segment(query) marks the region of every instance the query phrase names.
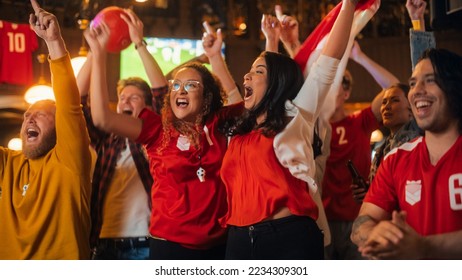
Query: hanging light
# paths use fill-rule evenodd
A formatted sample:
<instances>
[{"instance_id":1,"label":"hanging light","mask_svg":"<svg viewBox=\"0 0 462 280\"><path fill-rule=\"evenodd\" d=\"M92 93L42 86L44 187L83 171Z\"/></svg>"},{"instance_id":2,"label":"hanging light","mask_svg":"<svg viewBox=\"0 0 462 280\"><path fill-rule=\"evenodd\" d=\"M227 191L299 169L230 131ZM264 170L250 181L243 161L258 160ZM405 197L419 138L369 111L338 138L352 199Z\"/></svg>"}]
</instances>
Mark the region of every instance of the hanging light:
<instances>
[{"instance_id":1,"label":"hanging light","mask_svg":"<svg viewBox=\"0 0 462 280\"><path fill-rule=\"evenodd\" d=\"M77 76L85 62L86 62L86 56L80 56L79 54L79 56L72 58L71 61L72 69L73 67L74 76Z\"/></svg>"},{"instance_id":2,"label":"hanging light","mask_svg":"<svg viewBox=\"0 0 462 280\"><path fill-rule=\"evenodd\" d=\"M40 100L48 99L55 100L53 91L50 85L46 81L44 77L44 64L47 58L46 54L39 54L37 57L38 61L40 64L40 76L37 84L29 88L26 92L24 98L27 103L32 104Z\"/></svg>"},{"instance_id":3,"label":"hanging light","mask_svg":"<svg viewBox=\"0 0 462 280\"><path fill-rule=\"evenodd\" d=\"M22 140L19 138L12 138L8 143L8 148L11 150L19 151L22 150Z\"/></svg>"},{"instance_id":4,"label":"hanging light","mask_svg":"<svg viewBox=\"0 0 462 280\"><path fill-rule=\"evenodd\" d=\"M87 48L85 39L83 35L83 31L88 27L89 21L88 19L79 19L78 22L80 31L81 29L82 31L82 43L78 53L78 56L71 59L71 63L74 73L76 77L83 65L86 61L88 52L88 48Z\"/></svg>"},{"instance_id":5,"label":"hanging light","mask_svg":"<svg viewBox=\"0 0 462 280\"><path fill-rule=\"evenodd\" d=\"M372 143L376 143L382 141L383 137L383 133L378 129L372 132L370 142Z\"/></svg>"}]
</instances>

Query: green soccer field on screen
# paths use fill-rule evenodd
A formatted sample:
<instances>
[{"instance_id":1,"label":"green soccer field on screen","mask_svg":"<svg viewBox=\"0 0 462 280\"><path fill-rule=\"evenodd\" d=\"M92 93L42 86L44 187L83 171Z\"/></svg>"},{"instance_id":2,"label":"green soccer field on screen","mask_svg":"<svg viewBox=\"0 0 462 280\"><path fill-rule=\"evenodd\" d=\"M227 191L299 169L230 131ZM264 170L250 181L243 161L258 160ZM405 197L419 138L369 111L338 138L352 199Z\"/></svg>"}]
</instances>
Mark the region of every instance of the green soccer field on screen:
<instances>
[{"instance_id":1,"label":"green soccer field on screen","mask_svg":"<svg viewBox=\"0 0 462 280\"><path fill-rule=\"evenodd\" d=\"M158 63L164 74L166 74L176 67L189 60L204 53L201 40L189 39L167 38L155 38L145 38L148 50ZM133 44L121 52L121 59L120 78L122 79L135 76L140 77L148 81L148 79L143 67L142 62ZM211 69L210 65L206 64L209 69ZM222 53L224 53L224 46L222 49Z\"/></svg>"}]
</instances>

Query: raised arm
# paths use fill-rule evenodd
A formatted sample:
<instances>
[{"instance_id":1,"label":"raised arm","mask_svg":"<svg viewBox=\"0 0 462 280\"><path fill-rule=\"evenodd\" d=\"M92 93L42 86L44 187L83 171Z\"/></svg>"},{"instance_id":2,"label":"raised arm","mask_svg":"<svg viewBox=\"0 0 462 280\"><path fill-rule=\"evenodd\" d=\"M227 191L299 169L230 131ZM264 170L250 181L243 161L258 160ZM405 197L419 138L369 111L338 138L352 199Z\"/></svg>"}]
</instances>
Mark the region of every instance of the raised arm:
<instances>
[{"instance_id":1,"label":"raised arm","mask_svg":"<svg viewBox=\"0 0 462 280\"><path fill-rule=\"evenodd\" d=\"M278 47L279 40L281 31L281 25L279 21L276 17L274 17L271 15L263 14L261 21L261 29L266 38L265 43L265 49L266 51L275 52L279 52Z\"/></svg>"},{"instance_id":2,"label":"raised arm","mask_svg":"<svg viewBox=\"0 0 462 280\"><path fill-rule=\"evenodd\" d=\"M53 14L47 12L41 8L38 4L36 0L31 0L32 7L35 13L30 15L29 22L38 36L45 40L49 53L49 58L52 60L62 57L68 54L65 45L64 41L61 35L60 28L58 22L56 18Z\"/></svg>"},{"instance_id":3,"label":"raised arm","mask_svg":"<svg viewBox=\"0 0 462 280\"><path fill-rule=\"evenodd\" d=\"M412 23L413 27L414 30L419 31L425 31L425 25L424 14L426 7L427 3L423 0L407 0L405 5Z\"/></svg>"},{"instance_id":4,"label":"raised arm","mask_svg":"<svg viewBox=\"0 0 462 280\"><path fill-rule=\"evenodd\" d=\"M406 7L409 16L414 27L410 31L410 46L412 67L413 70L423 52L427 49L436 47L436 43L433 32L427 32L425 28L425 24L424 15L427 3L423 0L406 0Z\"/></svg>"},{"instance_id":5,"label":"raised arm","mask_svg":"<svg viewBox=\"0 0 462 280\"><path fill-rule=\"evenodd\" d=\"M91 101L93 123L99 128L107 132L111 132L135 140L141 132L142 124L142 120L123 114L118 114L110 109L109 104L109 98L107 84L106 68L107 56L106 46L110 33L109 27L103 22L99 26L88 29L83 33L93 53L92 72L91 70L90 103Z\"/></svg>"},{"instance_id":6,"label":"raised arm","mask_svg":"<svg viewBox=\"0 0 462 280\"><path fill-rule=\"evenodd\" d=\"M322 106L336 75L339 63L344 54L349 42L353 18L357 1L349 0L343 0L341 8L337 17L328 36L327 41L322 50L321 54L311 68L302 88L294 101L297 106L310 113L314 119L318 117Z\"/></svg>"},{"instance_id":7,"label":"raised arm","mask_svg":"<svg viewBox=\"0 0 462 280\"><path fill-rule=\"evenodd\" d=\"M364 67L382 89L385 89L399 82L399 79L389 71L379 64L366 55L361 49L359 43L355 40L351 51L350 58L363 67Z\"/></svg>"},{"instance_id":8,"label":"raised arm","mask_svg":"<svg viewBox=\"0 0 462 280\"><path fill-rule=\"evenodd\" d=\"M80 105L80 100L75 77L72 68L69 55L66 48L57 19L54 15L40 8L36 0L30 0L35 13L30 15L29 21L36 34L45 41L49 51L49 57L53 91L55 96L56 104L55 126L56 132L56 141L55 150L61 163L80 176L89 176L90 169L89 168L90 156L89 149L89 140L82 111Z\"/></svg>"},{"instance_id":9,"label":"raised arm","mask_svg":"<svg viewBox=\"0 0 462 280\"><path fill-rule=\"evenodd\" d=\"M293 58L299 50L301 46L301 43L299 39L299 26L298 22L294 17L283 14L281 5L275 5L275 13L277 17L281 24L280 40L281 40L286 51L288 52L289 56Z\"/></svg>"},{"instance_id":10,"label":"raised arm","mask_svg":"<svg viewBox=\"0 0 462 280\"><path fill-rule=\"evenodd\" d=\"M103 139L106 132L96 128L92 120L90 106L89 108L88 96L90 92L91 73L91 69L93 57L91 52L88 52L86 61L84 63L76 77L77 84L79 92L81 99L82 110L86 121L86 125L88 133L90 137L91 143L94 147L98 143Z\"/></svg>"},{"instance_id":11,"label":"raised arm","mask_svg":"<svg viewBox=\"0 0 462 280\"><path fill-rule=\"evenodd\" d=\"M382 120L380 109L382 102L384 90L389 87L399 82L398 78L382 66L380 65L365 54L361 49L357 41L355 41L351 51L350 58L365 68L368 72L383 89L376 95L371 103L371 108L377 120L380 121Z\"/></svg>"},{"instance_id":12,"label":"raised arm","mask_svg":"<svg viewBox=\"0 0 462 280\"><path fill-rule=\"evenodd\" d=\"M77 83L77 85L79 89L80 96L83 97L88 95L90 89L91 73L92 57L92 53L88 52L86 61L85 61L76 77Z\"/></svg>"},{"instance_id":13,"label":"raised arm","mask_svg":"<svg viewBox=\"0 0 462 280\"><path fill-rule=\"evenodd\" d=\"M227 105L233 104L239 102L243 100L239 92L235 82L221 54L221 48L223 40L221 29L218 29L216 33L208 22L204 22L203 25L205 29L202 40L205 54L207 55L209 62L212 67L212 71L219 79L224 89L228 96Z\"/></svg>"},{"instance_id":14,"label":"raised arm","mask_svg":"<svg viewBox=\"0 0 462 280\"><path fill-rule=\"evenodd\" d=\"M323 55L338 59L340 60L345 52L346 48L348 44L356 5L358 2L358 0L343 0L341 10L333 26L327 42L321 53Z\"/></svg>"},{"instance_id":15,"label":"raised arm","mask_svg":"<svg viewBox=\"0 0 462 280\"><path fill-rule=\"evenodd\" d=\"M135 13L130 9L124 9L126 15L122 13L121 18L128 24L129 28L129 32L131 40L134 44L137 51L141 59L146 73L152 88L158 88L162 87L167 86L167 81L160 67L154 58L149 52L146 44L143 38L143 23Z\"/></svg>"}]
</instances>

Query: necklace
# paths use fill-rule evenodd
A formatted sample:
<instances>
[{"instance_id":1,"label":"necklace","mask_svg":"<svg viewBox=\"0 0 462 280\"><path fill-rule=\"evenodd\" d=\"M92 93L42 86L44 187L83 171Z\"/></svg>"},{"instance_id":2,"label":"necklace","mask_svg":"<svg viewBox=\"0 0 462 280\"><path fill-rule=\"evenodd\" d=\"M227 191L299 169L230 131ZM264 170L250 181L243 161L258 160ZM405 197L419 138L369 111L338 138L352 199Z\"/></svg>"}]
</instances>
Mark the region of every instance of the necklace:
<instances>
[{"instance_id":1,"label":"necklace","mask_svg":"<svg viewBox=\"0 0 462 280\"><path fill-rule=\"evenodd\" d=\"M22 196L24 197L26 194L27 190L29 186L29 184L25 184L22 189L23 189Z\"/></svg>"},{"instance_id":2,"label":"necklace","mask_svg":"<svg viewBox=\"0 0 462 280\"><path fill-rule=\"evenodd\" d=\"M202 145L202 138L200 134L198 135L199 139L198 143L199 141L198 153L197 157L199 161L199 167L196 172L196 174L200 182L205 182L206 176L206 172L204 168L202 168L202 153L203 149L201 145ZM177 141L177 148L182 151L186 151L190 149L191 141L188 137L181 134L180 134ZM209 135L209 131L207 127L207 126L204 125L204 131L205 137L210 146L214 145Z\"/></svg>"},{"instance_id":3,"label":"necklace","mask_svg":"<svg viewBox=\"0 0 462 280\"><path fill-rule=\"evenodd\" d=\"M205 169L202 168L201 165L202 167L201 160L201 155L198 156L199 162L200 160L198 171L197 169L196 173L198 177L200 182L205 182L205 177L206 173Z\"/></svg>"},{"instance_id":4,"label":"necklace","mask_svg":"<svg viewBox=\"0 0 462 280\"><path fill-rule=\"evenodd\" d=\"M190 141L187 137L180 134L177 141L177 148L182 151L186 151L190 149ZM205 169L202 168L202 164L201 159L202 151L201 147L198 147L198 151L199 153L197 157L199 161L199 167L196 172L196 174L200 182L204 182L205 180Z\"/></svg>"},{"instance_id":5,"label":"necklace","mask_svg":"<svg viewBox=\"0 0 462 280\"><path fill-rule=\"evenodd\" d=\"M198 157L199 161L199 167L196 173L198 177L200 182L205 182L206 174L206 172L204 168L202 168L202 163L201 161L202 157L202 153L203 149L200 145L199 150L200 148ZM204 125L203 132L204 130L205 137L207 141L210 146L213 146L213 143L210 137L209 132L209 131L206 125ZM201 137L198 139L200 139L199 143L201 144L202 142Z\"/></svg>"},{"instance_id":6,"label":"necklace","mask_svg":"<svg viewBox=\"0 0 462 280\"><path fill-rule=\"evenodd\" d=\"M202 141L199 141L199 145L198 150L199 153L197 157L198 157L199 163L199 167L196 173L198 177L200 182L205 182L205 177L206 173L205 169L202 168L202 155L203 147L200 145L202 145ZM201 139L200 137L199 139Z\"/></svg>"},{"instance_id":7,"label":"necklace","mask_svg":"<svg viewBox=\"0 0 462 280\"><path fill-rule=\"evenodd\" d=\"M29 178L31 170L31 167L29 162L27 162L27 167L29 168L27 168L25 173L27 177L28 178L24 181L26 182L27 182L27 183L23 185L22 190L22 194L23 198L25 196L27 191L29 187L29 182L30 184Z\"/></svg>"}]
</instances>

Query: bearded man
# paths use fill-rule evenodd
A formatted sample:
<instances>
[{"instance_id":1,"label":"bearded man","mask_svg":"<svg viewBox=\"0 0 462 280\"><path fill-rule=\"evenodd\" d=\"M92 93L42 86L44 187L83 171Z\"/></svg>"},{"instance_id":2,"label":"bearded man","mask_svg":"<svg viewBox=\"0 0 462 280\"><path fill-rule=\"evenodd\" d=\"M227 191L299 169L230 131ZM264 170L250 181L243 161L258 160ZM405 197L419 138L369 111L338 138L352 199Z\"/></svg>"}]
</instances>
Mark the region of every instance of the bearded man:
<instances>
[{"instance_id":1,"label":"bearded man","mask_svg":"<svg viewBox=\"0 0 462 280\"><path fill-rule=\"evenodd\" d=\"M13 151L0 146L0 259L88 259L90 255L89 241L90 219L89 210L91 157L89 147L89 139L80 103L79 95L69 56L56 17L42 9L35 0L31 0L34 11L29 20L32 27L38 36L45 40L49 53L49 60L51 68L53 89L55 94L56 101L46 100L35 103L25 113L21 131L23 152Z\"/></svg>"}]
</instances>

